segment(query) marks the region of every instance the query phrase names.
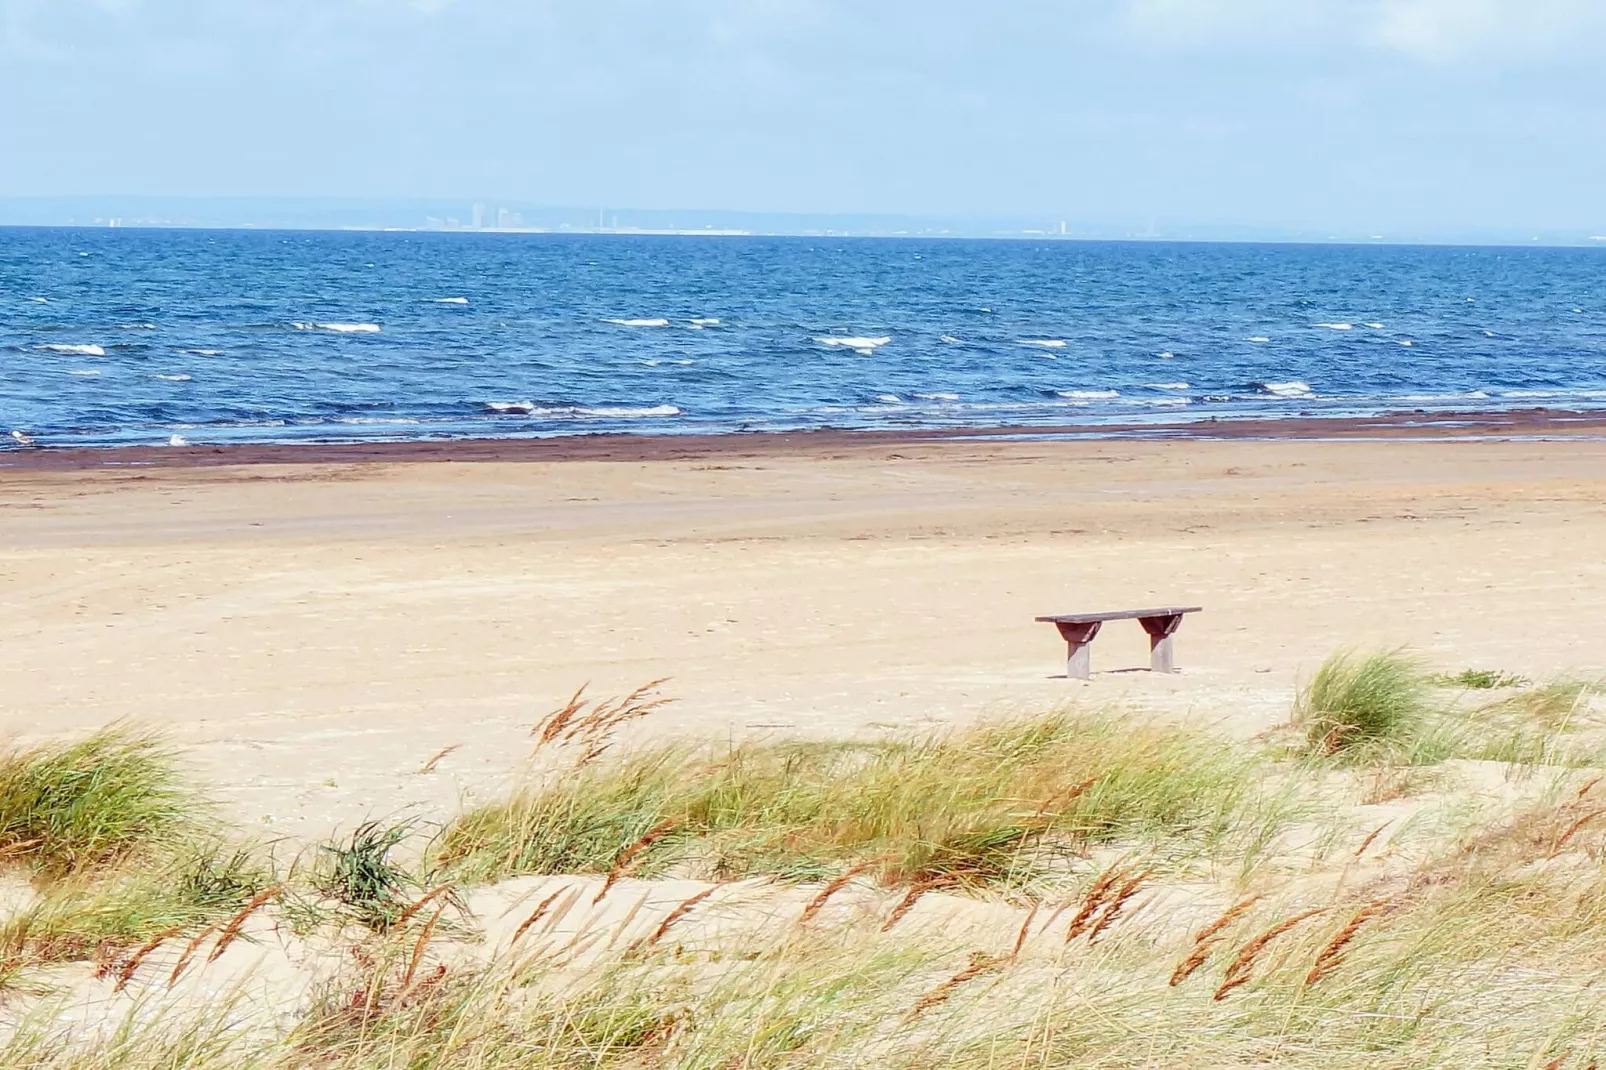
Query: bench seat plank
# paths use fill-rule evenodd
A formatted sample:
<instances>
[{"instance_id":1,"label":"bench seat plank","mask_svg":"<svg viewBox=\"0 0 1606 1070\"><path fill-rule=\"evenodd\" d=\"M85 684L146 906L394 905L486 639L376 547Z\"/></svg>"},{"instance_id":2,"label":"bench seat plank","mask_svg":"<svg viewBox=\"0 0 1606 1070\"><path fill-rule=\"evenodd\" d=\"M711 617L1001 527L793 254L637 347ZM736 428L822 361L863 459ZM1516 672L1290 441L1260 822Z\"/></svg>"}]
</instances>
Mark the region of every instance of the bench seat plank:
<instances>
[{"instance_id":1,"label":"bench seat plank","mask_svg":"<svg viewBox=\"0 0 1606 1070\"><path fill-rule=\"evenodd\" d=\"M1178 616L1190 613L1202 612L1204 608L1195 606L1118 611L1111 612L1038 616L1035 621L1041 622L1077 624L1120 620Z\"/></svg>"}]
</instances>

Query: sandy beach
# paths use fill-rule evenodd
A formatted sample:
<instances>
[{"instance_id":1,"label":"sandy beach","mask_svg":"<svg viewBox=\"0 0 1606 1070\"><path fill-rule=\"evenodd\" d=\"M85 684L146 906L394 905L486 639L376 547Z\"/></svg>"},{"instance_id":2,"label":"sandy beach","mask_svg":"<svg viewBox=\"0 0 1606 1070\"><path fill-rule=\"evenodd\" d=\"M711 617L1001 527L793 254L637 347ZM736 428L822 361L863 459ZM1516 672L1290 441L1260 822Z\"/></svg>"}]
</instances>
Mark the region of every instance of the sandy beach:
<instances>
[{"instance_id":1,"label":"sandy beach","mask_svg":"<svg viewBox=\"0 0 1606 1070\"><path fill-rule=\"evenodd\" d=\"M609 695L661 677L676 702L640 731L717 737L868 735L1062 703L1132 703L1248 736L1285 717L1297 680L1341 644L1408 644L1436 668L1499 668L1534 676L1602 673L1606 657L1591 624L1606 615L1606 442L1555 424L1548 440L1471 440L1454 425L1392 439L1373 428L1316 441L1196 436L1153 441L798 435L659 443L606 439L543 456L537 446L464 447L409 459L404 452L255 455L185 451L8 454L0 476L0 731L26 741L128 719L161 726L199 763L198 773L242 823L300 839L377 814L440 815L497 789L525 754L529 725L582 684ZM1062 642L1037 614L1175 604L1204 605L1179 634L1180 675L1149 675L1144 634L1132 623L1109 625L1094 647L1094 680L1065 680ZM426 776L418 769L445 747L457 747Z\"/></svg>"}]
</instances>

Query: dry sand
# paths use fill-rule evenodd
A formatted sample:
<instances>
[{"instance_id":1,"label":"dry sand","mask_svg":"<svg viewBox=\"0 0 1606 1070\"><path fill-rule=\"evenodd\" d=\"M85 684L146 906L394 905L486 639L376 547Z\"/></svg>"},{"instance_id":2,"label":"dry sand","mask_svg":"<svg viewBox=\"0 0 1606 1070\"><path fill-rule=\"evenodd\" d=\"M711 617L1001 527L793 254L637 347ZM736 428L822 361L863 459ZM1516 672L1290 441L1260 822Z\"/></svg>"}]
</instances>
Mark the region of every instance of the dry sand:
<instances>
[{"instance_id":1,"label":"dry sand","mask_svg":"<svg viewBox=\"0 0 1606 1070\"><path fill-rule=\"evenodd\" d=\"M713 735L878 733L1069 701L1120 702L1208 719L1246 736L1283 717L1299 676L1342 643L1409 643L1439 668L1501 668L1535 676L1606 673L1606 443L1586 437L1556 441L969 441L804 436L544 460L539 452L512 459L241 464L226 455L204 467L0 466L0 732L30 739L132 718L165 726L240 821L297 839L403 809L434 817L497 789L525 752L529 725L583 682L607 695L661 676L677 700L648 730ZM1061 642L1039 613L1174 604L1205 605L1179 633L1180 675L1148 675L1146 642L1135 622L1108 625L1094 648L1095 680L1066 681ZM434 752L460 744L428 776L417 771Z\"/></svg>"}]
</instances>

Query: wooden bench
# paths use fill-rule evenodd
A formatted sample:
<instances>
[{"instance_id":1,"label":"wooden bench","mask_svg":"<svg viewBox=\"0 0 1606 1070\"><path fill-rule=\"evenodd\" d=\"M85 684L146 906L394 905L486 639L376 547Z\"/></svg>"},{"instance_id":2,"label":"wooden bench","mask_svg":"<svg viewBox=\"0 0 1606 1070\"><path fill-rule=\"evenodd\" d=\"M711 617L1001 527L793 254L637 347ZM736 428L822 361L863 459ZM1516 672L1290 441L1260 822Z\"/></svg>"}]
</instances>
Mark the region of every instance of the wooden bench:
<instances>
[{"instance_id":1,"label":"wooden bench","mask_svg":"<svg viewBox=\"0 0 1606 1070\"><path fill-rule=\"evenodd\" d=\"M1177 671L1174 658L1174 635L1186 614L1201 612L1203 607L1173 607L1098 613L1072 614L1036 617L1037 621L1055 624L1068 646L1067 677L1074 679L1089 679L1091 675L1090 645L1106 621L1137 619L1150 637L1152 672L1173 673Z\"/></svg>"}]
</instances>

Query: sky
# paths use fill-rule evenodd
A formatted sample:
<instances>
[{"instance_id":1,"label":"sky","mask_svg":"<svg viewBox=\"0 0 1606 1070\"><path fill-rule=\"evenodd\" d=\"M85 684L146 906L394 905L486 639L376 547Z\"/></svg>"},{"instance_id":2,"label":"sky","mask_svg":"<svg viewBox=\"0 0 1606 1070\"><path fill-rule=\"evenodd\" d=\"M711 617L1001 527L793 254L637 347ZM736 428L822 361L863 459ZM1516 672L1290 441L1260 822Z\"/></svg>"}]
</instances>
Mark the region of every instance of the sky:
<instances>
[{"instance_id":1,"label":"sky","mask_svg":"<svg viewBox=\"0 0 1606 1070\"><path fill-rule=\"evenodd\" d=\"M658 0L0 0L0 197L64 196L502 198L531 203L780 212L978 215L1417 233L1518 228L1606 235L1606 0Z\"/></svg>"}]
</instances>

